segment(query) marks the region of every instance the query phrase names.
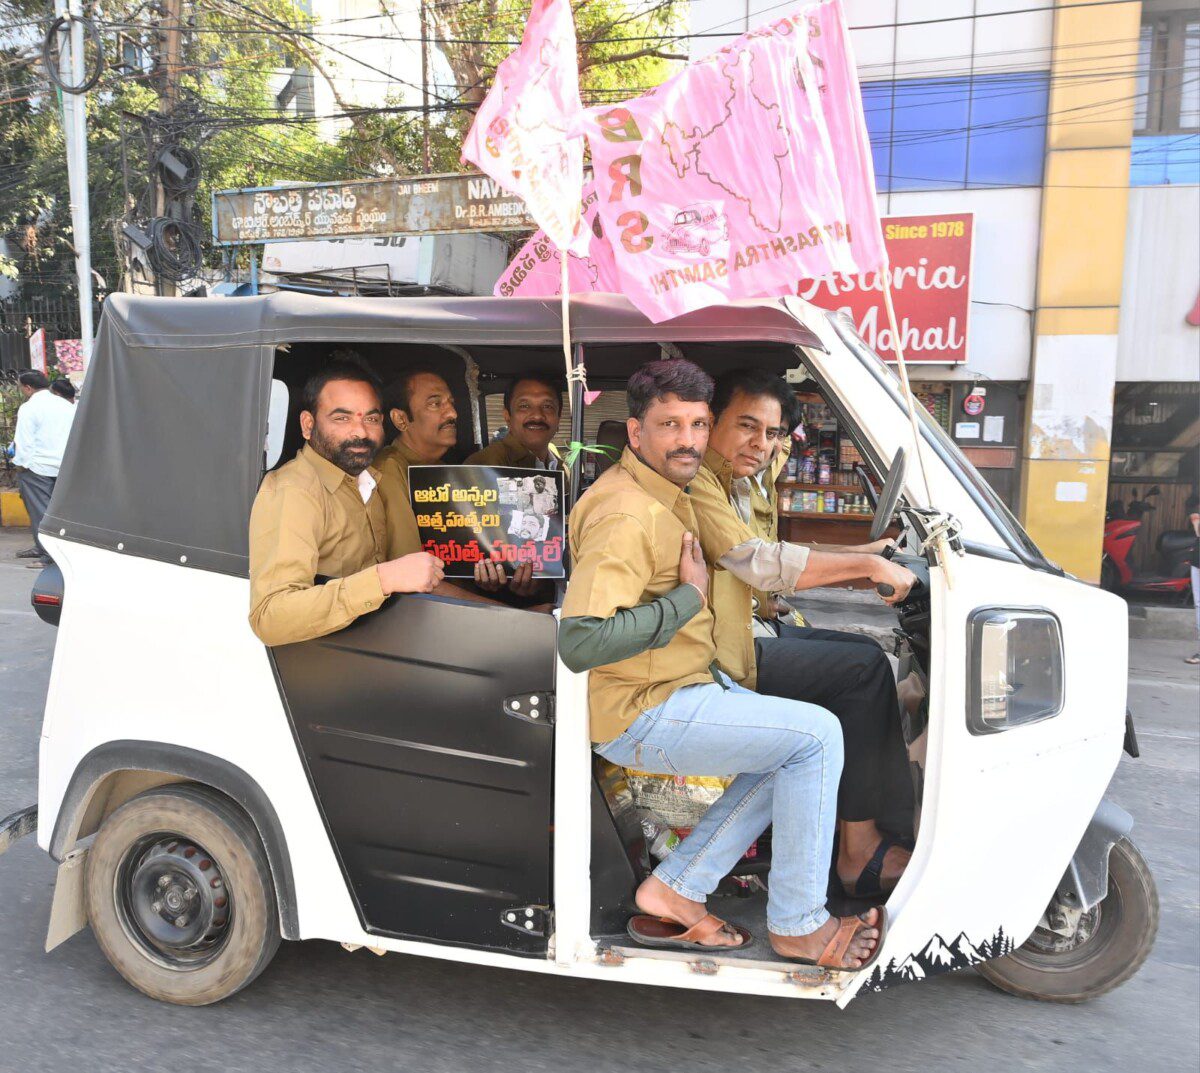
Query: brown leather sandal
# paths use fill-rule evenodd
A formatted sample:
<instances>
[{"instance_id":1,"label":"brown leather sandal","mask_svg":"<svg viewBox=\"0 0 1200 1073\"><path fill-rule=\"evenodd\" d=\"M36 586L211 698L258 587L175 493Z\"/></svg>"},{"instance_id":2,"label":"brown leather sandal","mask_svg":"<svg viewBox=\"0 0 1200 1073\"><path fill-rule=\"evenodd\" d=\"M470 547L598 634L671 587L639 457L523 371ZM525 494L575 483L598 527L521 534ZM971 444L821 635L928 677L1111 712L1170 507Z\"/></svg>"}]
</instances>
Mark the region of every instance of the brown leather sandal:
<instances>
[{"instance_id":1,"label":"brown leather sandal","mask_svg":"<svg viewBox=\"0 0 1200 1073\"><path fill-rule=\"evenodd\" d=\"M638 943L648 947L694 951L698 950L716 953L745 949L754 943L751 934L744 928L730 924L711 914L707 915L689 929L679 922L656 916L638 915L631 918L627 925L627 934ZM740 944L724 946L704 942L723 930L739 936L741 940Z\"/></svg>"},{"instance_id":2,"label":"brown leather sandal","mask_svg":"<svg viewBox=\"0 0 1200 1073\"><path fill-rule=\"evenodd\" d=\"M817 959L794 957L785 959L801 964L819 967L838 972L859 972L868 968L876 962L883 948L887 932L887 916L885 907L877 907L880 917L878 925L871 925L864 919L865 915L853 917L843 918L838 930ZM868 927L877 927L879 934L874 953L859 966L855 967L846 966L842 963L851 944L858 933Z\"/></svg>"}]
</instances>

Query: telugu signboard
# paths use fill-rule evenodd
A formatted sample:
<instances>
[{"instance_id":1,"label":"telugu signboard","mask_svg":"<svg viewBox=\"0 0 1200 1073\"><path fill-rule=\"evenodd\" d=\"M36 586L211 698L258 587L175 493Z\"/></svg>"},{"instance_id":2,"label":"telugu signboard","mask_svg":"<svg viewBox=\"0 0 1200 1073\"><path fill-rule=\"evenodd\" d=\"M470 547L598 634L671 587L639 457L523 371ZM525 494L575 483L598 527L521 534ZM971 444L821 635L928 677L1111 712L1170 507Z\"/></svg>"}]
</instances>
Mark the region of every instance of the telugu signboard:
<instances>
[{"instance_id":1,"label":"telugu signboard","mask_svg":"<svg viewBox=\"0 0 1200 1073\"><path fill-rule=\"evenodd\" d=\"M915 363L961 364L966 362L973 238L973 213L886 217L882 220L885 242L893 272L893 298L906 360ZM839 275L820 280L802 281L798 295L822 308L847 312L868 344L885 359L894 360L894 342L887 319L879 272L850 276Z\"/></svg>"},{"instance_id":2,"label":"telugu signboard","mask_svg":"<svg viewBox=\"0 0 1200 1073\"><path fill-rule=\"evenodd\" d=\"M532 229L535 225L520 198L505 191L493 179L477 174L451 174L392 179L219 191L213 193L214 241L220 245L301 239L379 235L488 232Z\"/></svg>"},{"instance_id":3,"label":"telugu signboard","mask_svg":"<svg viewBox=\"0 0 1200 1073\"><path fill-rule=\"evenodd\" d=\"M510 574L518 566L531 562L535 578L564 578L564 478L562 472L507 467L415 465L408 470L411 498L423 550L443 560L446 577L472 578L476 563L486 560L503 564Z\"/></svg>"}]
</instances>

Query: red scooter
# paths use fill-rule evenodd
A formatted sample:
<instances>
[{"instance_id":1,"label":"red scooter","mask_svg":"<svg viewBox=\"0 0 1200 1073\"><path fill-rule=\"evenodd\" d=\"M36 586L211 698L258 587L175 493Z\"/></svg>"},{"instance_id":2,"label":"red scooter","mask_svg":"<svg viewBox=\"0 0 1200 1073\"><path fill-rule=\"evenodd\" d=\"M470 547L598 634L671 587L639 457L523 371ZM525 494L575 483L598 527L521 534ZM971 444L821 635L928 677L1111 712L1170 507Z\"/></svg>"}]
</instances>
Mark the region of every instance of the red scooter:
<instances>
[{"instance_id":1,"label":"red scooter","mask_svg":"<svg viewBox=\"0 0 1200 1073\"><path fill-rule=\"evenodd\" d=\"M1155 508L1144 500L1137 504L1143 509L1132 511L1133 517L1113 517L1105 523L1101 577L1101 587L1114 592L1167 594L1176 597L1186 603L1191 596L1190 575L1190 556L1196 538L1184 530L1164 531L1157 540L1158 574L1136 574L1130 562L1131 551L1143 524L1143 514ZM1147 500L1159 490L1154 489L1146 495Z\"/></svg>"}]
</instances>

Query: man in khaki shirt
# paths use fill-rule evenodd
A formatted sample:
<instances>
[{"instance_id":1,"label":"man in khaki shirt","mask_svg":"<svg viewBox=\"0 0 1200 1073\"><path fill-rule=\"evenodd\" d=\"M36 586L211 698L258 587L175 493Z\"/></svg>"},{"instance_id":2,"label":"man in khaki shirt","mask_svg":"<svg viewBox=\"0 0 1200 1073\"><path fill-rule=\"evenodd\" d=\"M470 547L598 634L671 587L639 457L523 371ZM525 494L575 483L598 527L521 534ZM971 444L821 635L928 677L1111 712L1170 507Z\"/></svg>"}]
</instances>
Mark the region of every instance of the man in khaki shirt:
<instances>
[{"instance_id":1,"label":"man in khaki shirt","mask_svg":"<svg viewBox=\"0 0 1200 1073\"><path fill-rule=\"evenodd\" d=\"M306 444L295 458L264 477L252 508L249 537L251 597L250 625L265 645L280 645L312 639L342 629L363 614L378 608L389 594L400 592L430 592L442 579L441 561L423 552L389 555L383 503L376 490L380 474L370 466L383 440L383 414L374 375L357 363L341 360L332 362L309 380L304 389L300 425Z\"/></svg>"},{"instance_id":2,"label":"man in khaki shirt","mask_svg":"<svg viewBox=\"0 0 1200 1073\"><path fill-rule=\"evenodd\" d=\"M387 523L389 555L394 557L420 550L422 546L410 497L409 466L440 464L457 441L457 412L451 388L437 372L416 366L400 374L388 387L385 393L390 419L397 431L396 438L379 452L376 462ZM432 591L437 595L494 604L498 602L460 585L440 579ZM513 578L530 584L511 585L511 590L515 596L532 595L538 583L531 582L532 565L526 563ZM482 562L476 565L476 582L493 592L503 586L498 583L493 587L488 584L490 563ZM539 604L534 610L548 610Z\"/></svg>"},{"instance_id":3,"label":"man in khaki shirt","mask_svg":"<svg viewBox=\"0 0 1200 1073\"><path fill-rule=\"evenodd\" d=\"M718 657L736 681L762 693L817 704L832 711L842 724L846 761L838 798L839 833L837 871L848 893L878 898L895 886L910 856L896 838L880 833L881 821L904 838L911 835L914 803L891 662L877 643L862 636L835 631L775 626L755 632L754 589L790 592L865 577L894 586L892 602L906 595L913 581L912 573L863 547L834 551L764 539L748 523L754 519L739 512L733 484L754 476L766 462L784 429L783 414L791 405L791 390L781 378L758 368L734 371L718 381L712 405L715 420L704 463L692 487L705 555L716 564L711 587Z\"/></svg>"},{"instance_id":4,"label":"man in khaki shirt","mask_svg":"<svg viewBox=\"0 0 1200 1073\"><path fill-rule=\"evenodd\" d=\"M558 380L544 373L531 371L515 376L503 396L503 416L508 429L508 434L467 457L465 464L555 470L563 468L553 440L560 429L562 393ZM475 582L483 591L496 592L506 587L512 595L525 598L548 594L552 588L532 580L532 564L520 564L510 578L501 563L481 562L476 570ZM531 503L530 508L539 513L537 505Z\"/></svg>"},{"instance_id":5,"label":"man in khaki shirt","mask_svg":"<svg viewBox=\"0 0 1200 1073\"><path fill-rule=\"evenodd\" d=\"M831 919L825 905L836 796L842 757L840 730L833 715L817 706L757 695L733 683L716 666L711 613L706 603L707 569L697 543L697 518L689 491L708 441L712 379L688 361L649 362L628 380L629 447L580 499L571 517L570 540L574 564L560 625L560 657L572 671L590 670L589 701L594 749L614 764L665 775L737 776L690 834L638 888L635 901L644 914L629 921L630 936L644 945L690 950L746 945L751 936L706 912L706 898L768 824L774 824L771 884L768 905L769 941L779 955L839 969L860 969L877 953L879 910L842 920Z\"/></svg>"},{"instance_id":6,"label":"man in khaki shirt","mask_svg":"<svg viewBox=\"0 0 1200 1073\"><path fill-rule=\"evenodd\" d=\"M561 461L552 441L559 431L561 415L562 391L557 380L543 373L527 372L514 378L503 395L503 416L508 429L507 435L468 457L465 464L554 470L561 468Z\"/></svg>"}]
</instances>

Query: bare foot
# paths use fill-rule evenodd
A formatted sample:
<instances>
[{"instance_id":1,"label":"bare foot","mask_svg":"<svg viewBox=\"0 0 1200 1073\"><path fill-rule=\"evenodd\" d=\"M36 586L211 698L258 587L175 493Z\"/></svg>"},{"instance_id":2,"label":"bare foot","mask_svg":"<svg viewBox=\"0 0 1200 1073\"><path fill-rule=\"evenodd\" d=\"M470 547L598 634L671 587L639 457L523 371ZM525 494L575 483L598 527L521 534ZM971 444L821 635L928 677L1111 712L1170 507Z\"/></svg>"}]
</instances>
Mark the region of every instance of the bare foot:
<instances>
[{"instance_id":1,"label":"bare foot","mask_svg":"<svg viewBox=\"0 0 1200 1073\"><path fill-rule=\"evenodd\" d=\"M635 896L635 903L642 912L652 916L665 918L691 928L709 914L705 904L686 899L652 875L639 886ZM728 925L708 938L702 945L718 947L736 947L742 944L741 936Z\"/></svg>"},{"instance_id":2,"label":"bare foot","mask_svg":"<svg viewBox=\"0 0 1200 1073\"><path fill-rule=\"evenodd\" d=\"M878 944L880 912L876 907L857 917L842 918L832 917L817 931L804 936L784 936L769 933L769 940L774 951L782 957L807 959L814 962L819 959L842 925L848 921L858 919L866 925L856 933L840 963L830 968L858 968L873 955Z\"/></svg>"}]
</instances>

